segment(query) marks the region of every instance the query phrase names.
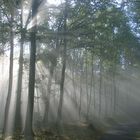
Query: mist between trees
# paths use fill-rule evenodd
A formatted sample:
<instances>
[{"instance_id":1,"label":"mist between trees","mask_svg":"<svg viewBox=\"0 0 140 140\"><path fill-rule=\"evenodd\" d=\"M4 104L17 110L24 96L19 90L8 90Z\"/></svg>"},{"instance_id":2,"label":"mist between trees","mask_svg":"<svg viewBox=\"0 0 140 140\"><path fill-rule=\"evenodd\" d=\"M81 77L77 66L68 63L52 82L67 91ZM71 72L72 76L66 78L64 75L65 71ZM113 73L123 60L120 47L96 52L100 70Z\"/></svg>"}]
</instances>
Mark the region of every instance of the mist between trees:
<instances>
[{"instance_id":1,"label":"mist between trees","mask_svg":"<svg viewBox=\"0 0 140 140\"><path fill-rule=\"evenodd\" d=\"M0 128L3 140L14 135L18 140L21 139L31 140L38 137L39 133L49 133L53 135L67 135L67 127L78 128L74 133L81 132L80 130L83 125L88 129L94 130L94 139L97 139L96 135L100 130L100 134L112 126L119 123L130 122L135 123L139 122L140 114L139 110L140 104L140 40L140 18L139 14L140 8L140 2L136 1L132 2L128 1L103 0L99 1L95 0L67 0L63 1L59 4L50 4L45 0L1 0L0 3L0 77ZM67 139L74 139L70 136L74 134L68 134ZM78 136L82 139L88 140L88 138Z\"/></svg>"}]
</instances>

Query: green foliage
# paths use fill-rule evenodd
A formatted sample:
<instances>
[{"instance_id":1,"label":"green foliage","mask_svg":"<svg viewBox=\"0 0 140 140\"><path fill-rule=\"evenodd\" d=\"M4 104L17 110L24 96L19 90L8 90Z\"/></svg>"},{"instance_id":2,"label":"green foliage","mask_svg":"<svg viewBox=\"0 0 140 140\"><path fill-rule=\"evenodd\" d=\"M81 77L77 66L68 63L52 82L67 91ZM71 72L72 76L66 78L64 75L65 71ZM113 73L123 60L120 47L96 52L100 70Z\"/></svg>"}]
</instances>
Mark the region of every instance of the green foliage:
<instances>
[{"instance_id":1,"label":"green foliage","mask_svg":"<svg viewBox=\"0 0 140 140\"><path fill-rule=\"evenodd\" d=\"M63 3L57 7L53 10L46 10L45 17L37 26L37 32L35 40L39 44L37 49L39 50L37 55L39 60L41 59L45 65L51 62L56 67L58 63L58 59L63 57L64 39L66 39L67 49L67 60L70 59L73 67L75 67L77 73L80 72L83 74L87 73L87 80L91 72L90 67L91 69L93 65L95 69L94 71L101 73L101 64L103 68L103 72L111 73L111 74L116 72L116 67L122 68L123 65L125 65L125 71L130 66L134 67L140 65L139 58L140 60L140 44L139 40L140 22L140 2L129 2L129 8L130 12L114 5L113 0L102 0L98 1L84 0L75 0L71 1L68 1L67 10L68 10L67 21L67 32L64 28L65 22L65 4ZM9 40L10 26L13 25L15 36L19 37L19 35L23 30L21 30L21 21L19 21L20 13L21 9L16 7L15 0L9 1L11 0L3 0L0 7L0 13L1 11L0 20L0 55L5 48L2 47L7 43L9 46ZM24 31L25 32L24 41L29 43L30 39L30 34L31 30L25 28ZM43 139L41 135L45 137L47 132L38 132L37 135L38 139ZM14 19L11 25L9 20L12 15L14 15ZM49 138L56 138L53 133ZM127 14L131 14L129 18ZM39 12L44 9L39 8L41 9ZM57 51L57 46L59 48ZM27 5L29 4L27 1ZM86 83L90 83L89 81ZM69 68L69 66L66 67Z\"/></svg>"}]
</instances>

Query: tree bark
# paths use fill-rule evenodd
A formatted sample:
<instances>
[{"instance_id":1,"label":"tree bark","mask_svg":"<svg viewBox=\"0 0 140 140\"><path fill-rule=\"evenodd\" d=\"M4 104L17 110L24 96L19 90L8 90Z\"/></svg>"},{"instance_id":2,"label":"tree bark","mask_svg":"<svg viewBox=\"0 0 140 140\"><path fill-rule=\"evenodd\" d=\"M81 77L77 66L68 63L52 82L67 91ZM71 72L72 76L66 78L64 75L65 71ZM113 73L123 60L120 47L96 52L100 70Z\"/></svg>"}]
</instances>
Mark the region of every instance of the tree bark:
<instances>
[{"instance_id":1,"label":"tree bark","mask_svg":"<svg viewBox=\"0 0 140 140\"><path fill-rule=\"evenodd\" d=\"M16 133L18 132L18 134L21 134L22 128L21 112L21 99L22 85L23 69L23 49L24 41L25 33L23 29L23 25L22 16L23 10L21 6L21 40L20 49L19 64L18 79L17 85L17 89L16 94L17 92L16 103L16 108L15 119L15 123L14 127L16 128L14 128Z\"/></svg>"},{"instance_id":2,"label":"tree bark","mask_svg":"<svg viewBox=\"0 0 140 140\"><path fill-rule=\"evenodd\" d=\"M34 101L34 96L35 80L35 70L36 54L36 32L37 24L37 20L36 13L37 15L38 2L37 0L33 0L32 3L32 16L33 24L32 24L33 26L31 30L31 35L30 37L31 41L30 54L30 58L29 75L29 81L28 94L27 109L25 125L24 131L25 139L28 140L32 140L34 139L34 135L32 126L33 122L33 117Z\"/></svg>"},{"instance_id":3,"label":"tree bark","mask_svg":"<svg viewBox=\"0 0 140 140\"><path fill-rule=\"evenodd\" d=\"M88 106L87 110L88 108L87 113L87 117L89 120L89 113L92 99L92 95L93 87L93 75L94 77L93 69L94 71L93 62L93 53L92 55L92 62L91 73L91 77L90 88L89 101Z\"/></svg>"},{"instance_id":4,"label":"tree bark","mask_svg":"<svg viewBox=\"0 0 140 140\"><path fill-rule=\"evenodd\" d=\"M79 65L81 65L81 69L79 70L81 70L80 77L80 96L79 109L79 121L81 119L81 115L82 105L82 94L83 90L82 87L82 83L83 69L83 60L81 60L81 64Z\"/></svg>"},{"instance_id":5,"label":"tree bark","mask_svg":"<svg viewBox=\"0 0 140 140\"><path fill-rule=\"evenodd\" d=\"M100 58L100 69L99 82L99 117L101 117L102 105L102 67L103 61L102 63L102 58Z\"/></svg>"},{"instance_id":6,"label":"tree bark","mask_svg":"<svg viewBox=\"0 0 140 140\"><path fill-rule=\"evenodd\" d=\"M45 105L45 112L43 120L45 128L48 122L49 113L50 103L51 87L52 81L54 70L55 67L53 63L51 63L50 70L50 72L48 80L47 93L48 94L45 101L46 102Z\"/></svg>"},{"instance_id":7,"label":"tree bark","mask_svg":"<svg viewBox=\"0 0 140 140\"><path fill-rule=\"evenodd\" d=\"M65 32L64 37L64 45L63 54L62 69L61 77L60 86L60 96L58 108L57 119L57 126L60 126L61 125L62 117L62 111L63 101L64 91L64 87L65 75L66 63L67 49L67 42L66 38L67 24L67 0L66 0L65 5L65 9L64 13L65 11L64 16L64 34Z\"/></svg>"},{"instance_id":8,"label":"tree bark","mask_svg":"<svg viewBox=\"0 0 140 140\"><path fill-rule=\"evenodd\" d=\"M88 63L87 65L88 61L87 58L88 60L87 55L88 55L87 52L87 47L86 49L86 69L85 67L86 75L86 88L87 102L87 108L86 112L87 110L86 114L86 118L88 121L88 112L89 114L88 109L88 103L89 105L88 101L89 103L89 97L88 84L88 71L87 73L88 69Z\"/></svg>"},{"instance_id":9,"label":"tree bark","mask_svg":"<svg viewBox=\"0 0 140 140\"><path fill-rule=\"evenodd\" d=\"M7 127L8 123L8 118L10 103L12 91L13 79L13 61L14 47L14 40L13 25L13 14L11 14L11 19L10 23L11 21L10 30L10 59L9 74L9 80L8 89L8 93L6 101L5 109L4 118L4 122L3 133L3 137L4 137L6 136L8 132L6 132Z\"/></svg>"},{"instance_id":10,"label":"tree bark","mask_svg":"<svg viewBox=\"0 0 140 140\"><path fill-rule=\"evenodd\" d=\"M55 68L56 68L57 63L57 59L59 55L60 45L59 38L58 34L60 29L61 24L61 20L60 19L58 26L56 37L56 47L52 53L52 59L54 60L50 60L51 62L50 71L49 80L48 78L47 92L48 96L46 97L45 104L45 111L43 119L43 121L44 126L45 128L48 123L49 115L50 101L51 90L52 80Z\"/></svg>"}]
</instances>

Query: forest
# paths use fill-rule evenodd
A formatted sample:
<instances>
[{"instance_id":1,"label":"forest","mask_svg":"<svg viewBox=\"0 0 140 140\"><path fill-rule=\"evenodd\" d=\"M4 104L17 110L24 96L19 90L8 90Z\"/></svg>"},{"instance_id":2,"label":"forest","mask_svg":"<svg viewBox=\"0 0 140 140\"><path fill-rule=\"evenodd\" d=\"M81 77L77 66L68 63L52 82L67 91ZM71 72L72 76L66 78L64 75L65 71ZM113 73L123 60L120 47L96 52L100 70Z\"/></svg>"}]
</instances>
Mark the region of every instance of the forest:
<instances>
[{"instance_id":1,"label":"forest","mask_svg":"<svg viewBox=\"0 0 140 140\"><path fill-rule=\"evenodd\" d=\"M136 140L140 139L140 0L0 0L0 93L0 140Z\"/></svg>"}]
</instances>

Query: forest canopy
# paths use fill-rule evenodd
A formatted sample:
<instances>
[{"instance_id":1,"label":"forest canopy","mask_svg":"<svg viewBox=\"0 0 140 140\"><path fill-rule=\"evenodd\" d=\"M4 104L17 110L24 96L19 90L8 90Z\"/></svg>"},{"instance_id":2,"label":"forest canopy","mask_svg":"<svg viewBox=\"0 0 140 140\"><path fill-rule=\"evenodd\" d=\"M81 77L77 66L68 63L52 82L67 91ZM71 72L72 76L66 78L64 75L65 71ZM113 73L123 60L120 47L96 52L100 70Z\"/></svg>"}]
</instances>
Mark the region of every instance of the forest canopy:
<instances>
[{"instance_id":1,"label":"forest canopy","mask_svg":"<svg viewBox=\"0 0 140 140\"><path fill-rule=\"evenodd\" d=\"M0 78L0 132L3 140L7 138L21 140L19 139L31 140L35 139L40 140L50 139L57 140L74 140L78 139L83 140L98 140L107 130L119 125L120 131L120 123L130 124L130 122L134 124L139 124L140 112L139 113L140 101L140 89L139 85L140 77L140 0L131 1L127 0L58 0L54 1L46 0L0 0L0 69L1 73ZM133 136L140 137L140 126L137 131L133 129ZM126 130L130 129L130 125Z\"/></svg>"}]
</instances>

